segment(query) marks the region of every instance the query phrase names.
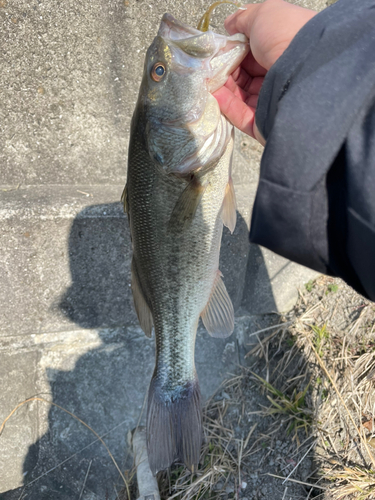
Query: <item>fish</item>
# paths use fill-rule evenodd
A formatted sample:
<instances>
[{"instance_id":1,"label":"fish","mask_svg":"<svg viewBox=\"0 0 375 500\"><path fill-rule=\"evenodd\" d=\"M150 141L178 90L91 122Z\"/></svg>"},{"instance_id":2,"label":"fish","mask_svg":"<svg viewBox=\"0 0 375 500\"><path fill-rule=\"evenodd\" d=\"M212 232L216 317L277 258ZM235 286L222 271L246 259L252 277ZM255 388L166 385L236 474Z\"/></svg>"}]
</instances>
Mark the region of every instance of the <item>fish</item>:
<instances>
[{"instance_id":1,"label":"fish","mask_svg":"<svg viewBox=\"0 0 375 500\"><path fill-rule=\"evenodd\" d=\"M147 427L147 446L150 468L154 474L169 467L177 460L181 461L193 472L198 468L203 435L202 424L201 395L194 360L195 343L199 317L211 336L224 338L230 335L235 327L233 306L219 271L219 257L223 223L233 232L236 222L236 200L231 176L234 133L233 126L222 114L212 93L223 85L249 51L249 41L244 35L224 36L210 30L203 32L184 24L167 13L162 18L158 32L146 53L143 76L131 124L128 155L127 179L122 198L128 217L132 242L131 286L136 312L143 331L150 337L155 331L156 353L155 367L148 391Z\"/></svg>"}]
</instances>

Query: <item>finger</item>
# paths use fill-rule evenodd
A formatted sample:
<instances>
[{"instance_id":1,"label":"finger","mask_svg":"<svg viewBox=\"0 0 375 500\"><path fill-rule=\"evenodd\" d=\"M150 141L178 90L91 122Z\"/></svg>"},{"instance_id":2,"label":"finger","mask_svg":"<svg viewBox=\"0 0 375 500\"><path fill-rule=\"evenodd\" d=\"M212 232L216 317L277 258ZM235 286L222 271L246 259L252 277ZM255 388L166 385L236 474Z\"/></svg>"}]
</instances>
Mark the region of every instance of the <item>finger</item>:
<instances>
[{"instance_id":1,"label":"finger","mask_svg":"<svg viewBox=\"0 0 375 500\"><path fill-rule=\"evenodd\" d=\"M245 90L247 90L250 86L253 78L242 68L240 66L240 70L236 75L232 75L233 80L237 85L239 87Z\"/></svg>"},{"instance_id":2,"label":"finger","mask_svg":"<svg viewBox=\"0 0 375 500\"><path fill-rule=\"evenodd\" d=\"M240 71L232 74L227 81L229 85L225 85L232 90L235 85L242 89L246 92L250 94L259 94L262 85L264 80L264 76L257 77L253 77L249 76L247 72L240 68Z\"/></svg>"},{"instance_id":3,"label":"finger","mask_svg":"<svg viewBox=\"0 0 375 500\"><path fill-rule=\"evenodd\" d=\"M264 79L264 77L249 78L245 81L245 77L238 76L237 80L231 76L230 76L225 84L226 87L235 95L240 98L245 102L248 103L248 98L251 96L258 96L262 86Z\"/></svg>"},{"instance_id":4,"label":"finger","mask_svg":"<svg viewBox=\"0 0 375 500\"><path fill-rule=\"evenodd\" d=\"M229 77L225 85L225 86L233 95L237 97L245 103L250 96L250 95L240 87L237 84L231 77Z\"/></svg>"},{"instance_id":5,"label":"finger","mask_svg":"<svg viewBox=\"0 0 375 500\"><path fill-rule=\"evenodd\" d=\"M259 96L257 95L251 95L245 100L245 104L249 106L255 110L256 110L258 100Z\"/></svg>"},{"instance_id":6,"label":"finger","mask_svg":"<svg viewBox=\"0 0 375 500\"><path fill-rule=\"evenodd\" d=\"M235 92L237 88L237 84L235 80L234 80L232 76L229 76L229 77L226 83L225 82L225 87L233 93L235 93Z\"/></svg>"},{"instance_id":7,"label":"finger","mask_svg":"<svg viewBox=\"0 0 375 500\"><path fill-rule=\"evenodd\" d=\"M239 86L237 84L230 76L225 85L226 88L242 101L246 103L247 103L250 96L250 94L245 90Z\"/></svg>"},{"instance_id":8,"label":"finger","mask_svg":"<svg viewBox=\"0 0 375 500\"><path fill-rule=\"evenodd\" d=\"M255 76L265 76L267 72L267 70L258 63L251 52L249 52L243 61L242 60L241 66L248 74L254 77Z\"/></svg>"},{"instance_id":9,"label":"finger","mask_svg":"<svg viewBox=\"0 0 375 500\"><path fill-rule=\"evenodd\" d=\"M250 84L248 88L246 89L245 89L249 94L254 95L259 95L262 85L264 81L264 77L256 77L252 79Z\"/></svg>"},{"instance_id":10,"label":"finger","mask_svg":"<svg viewBox=\"0 0 375 500\"><path fill-rule=\"evenodd\" d=\"M253 132L254 130L254 136L257 141L258 139L258 141L261 145L265 146L266 142L266 141L260 132L257 126L256 121L254 121Z\"/></svg>"},{"instance_id":11,"label":"finger","mask_svg":"<svg viewBox=\"0 0 375 500\"><path fill-rule=\"evenodd\" d=\"M233 78L233 80L237 81L238 78L240 74L242 68L240 67L242 66L238 66L233 72L233 73L229 76Z\"/></svg>"},{"instance_id":12,"label":"finger","mask_svg":"<svg viewBox=\"0 0 375 500\"><path fill-rule=\"evenodd\" d=\"M238 10L233 14L226 19L224 24L225 28L230 35L237 33L244 33L250 39L251 28L256 15L258 9L261 4L249 4ZM247 10L242 10L245 8Z\"/></svg>"},{"instance_id":13,"label":"finger","mask_svg":"<svg viewBox=\"0 0 375 500\"><path fill-rule=\"evenodd\" d=\"M236 96L226 87L223 87L213 94L219 104L221 110L228 119L232 122L234 126L250 136L254 138L254 133L253 129L255 116L255 108L250 107L244 103L241 99Z\"/></svg>"}]
</instances>

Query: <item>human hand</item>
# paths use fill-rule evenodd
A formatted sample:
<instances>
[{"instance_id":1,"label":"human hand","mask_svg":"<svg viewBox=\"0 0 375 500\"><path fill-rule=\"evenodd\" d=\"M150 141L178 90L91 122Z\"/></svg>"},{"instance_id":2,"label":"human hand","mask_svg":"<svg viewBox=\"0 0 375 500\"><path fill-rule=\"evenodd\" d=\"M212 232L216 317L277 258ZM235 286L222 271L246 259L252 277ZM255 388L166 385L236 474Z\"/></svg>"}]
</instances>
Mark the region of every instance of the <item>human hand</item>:
<instances>
[{"instance_id":1,"label":"human hand","mask_svg":"<svg viewBox=\"0 0 375 500\"><path fill-rule=\"evenodd\" d=\"M257 4L249 4L245 6L246 10L239 10L225 20L225 27L229 34L243 33L250 39L250 51L239 67L235 70L221 89L214 93L222 111L235 126L263 144L264 140L261 136L255 124L255 112L259 94L266 73L286 49L299 30L314 16L316 12L279 0L267 0L263 3Z\"/></svg>"}]
</instances>

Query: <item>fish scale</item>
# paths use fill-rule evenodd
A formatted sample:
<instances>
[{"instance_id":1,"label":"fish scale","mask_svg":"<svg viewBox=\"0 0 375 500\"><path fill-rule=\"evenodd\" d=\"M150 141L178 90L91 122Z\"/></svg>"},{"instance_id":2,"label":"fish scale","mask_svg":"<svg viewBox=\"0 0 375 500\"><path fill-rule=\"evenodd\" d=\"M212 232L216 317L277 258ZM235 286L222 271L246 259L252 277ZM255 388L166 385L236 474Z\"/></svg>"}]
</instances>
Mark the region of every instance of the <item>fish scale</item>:
<instances>
[{"instance_id":1,"label":"fish scale","mask_svg":"<svg viewBox=\"0 0 375 500\"><path fill-rule=\"evenodd\" d=\"M156 350L156 363L149 390L147 420L147 441L150 466L154 473L169 466L177 459L183 460L192 471L198 465L202 436L201 398L194 359L196 333L200 316L210 335L225 337L233 331L233 308L218 270L223 221L233 230L235 218L235 201L230 175L233 140L232 126L215 109L216 103L207 91L207 82L211 72L207 54L217 58L229 38L207 32L202 40L204 57L199 58L199 32L165 14L158 35L146 54L145 71L135 112L132 121L129 151L127 184L124 193L124 203L128 213L133 247L132 288L135 305L141 325L147 335L151 335L152 324L155 332ZM189 62L189 37L194 37L194 59L188 74L181 65ZM189 90L183 105L172 100L183 95L183 87ZM243 40L231 45L238 60L238 45L245 45ZM154 67L163 67L152 82ZM183 55L178 45L179 38L183 38ZM242 58L248 49L242 47ZM201 158L205 158L205 164L199 163ZM202 109L197 113L198 103Z\"/></svg>"}]
</instances>

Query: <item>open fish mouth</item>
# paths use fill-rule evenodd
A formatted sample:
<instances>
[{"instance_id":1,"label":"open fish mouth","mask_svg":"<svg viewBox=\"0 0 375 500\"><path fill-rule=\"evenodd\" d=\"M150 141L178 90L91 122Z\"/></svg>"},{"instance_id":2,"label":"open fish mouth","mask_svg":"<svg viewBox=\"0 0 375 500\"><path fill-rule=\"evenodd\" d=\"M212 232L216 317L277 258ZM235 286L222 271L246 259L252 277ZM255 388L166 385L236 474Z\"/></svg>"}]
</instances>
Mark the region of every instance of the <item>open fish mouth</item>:
<instances>
[{"instance_id":1,"label":"open fish mouth","mask_svg":"<svg viewBox=\"0 0 375 500\"><path fill-rule=\"evenodd\" d=\"M183 23L174 18L171 14L165 13L162 18L158 33L158 35L166 39L171 41L183 39L193 36L202 35L203 33L201 31Z\"/></svg>"},{"instance_id":2,"label":"open fish mouth","mask_svg":"<svg viewBox=\"0 0 375 500\"><path fill-rule=\"evenodd\" d=\"M165 13L161 21L158 36L162 37L172 50L175 69L179 66L186 68L187 62L187 57L190 57L190 65L196 69L198 65L206 72L207 88L210 93L214 92L224 85L228 77L239 64L249 51L249 41L245 35L241 34L237 34L230 36L220 35L210 30L205 32L200 31L177 20L171 14Z\"/></svg>"}]
</instances>

